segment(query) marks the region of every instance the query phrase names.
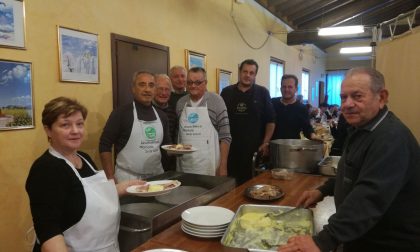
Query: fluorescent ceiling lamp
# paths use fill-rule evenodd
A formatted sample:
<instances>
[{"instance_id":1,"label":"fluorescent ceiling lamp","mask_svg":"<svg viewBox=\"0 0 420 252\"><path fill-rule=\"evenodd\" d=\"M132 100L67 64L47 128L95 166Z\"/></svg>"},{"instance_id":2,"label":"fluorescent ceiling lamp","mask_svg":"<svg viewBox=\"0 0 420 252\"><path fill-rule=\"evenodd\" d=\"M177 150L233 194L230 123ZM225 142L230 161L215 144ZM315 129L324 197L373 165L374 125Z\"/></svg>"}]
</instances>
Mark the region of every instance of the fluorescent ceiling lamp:
<instances>
[{"instance_id":1,"label":"fluorescent ceiling lamp","mask_svg":"<svg viewBox=\"0 0 420 252\"><path fill-rule=\"evenodd\" d=\"M319 29L318 34L320 36L329 36L338 35L355 34L362 33L364 32L364 28L361 24L360 26L351 26L333 27L323 28Z\"/></svg>"},{"instance_id":2,"label":"fluorescent ceiling lamp","mask_svg":"<svg viewBox=\"0 0 420 252\"><path fill-rule=\"evenodd\" d=\"M348 54L365 53L370 53L372 51L372 47L368 46L363 46L365 47L345 47L340 49L340 53L343 54Z\"/></svg>"}]
</instances>

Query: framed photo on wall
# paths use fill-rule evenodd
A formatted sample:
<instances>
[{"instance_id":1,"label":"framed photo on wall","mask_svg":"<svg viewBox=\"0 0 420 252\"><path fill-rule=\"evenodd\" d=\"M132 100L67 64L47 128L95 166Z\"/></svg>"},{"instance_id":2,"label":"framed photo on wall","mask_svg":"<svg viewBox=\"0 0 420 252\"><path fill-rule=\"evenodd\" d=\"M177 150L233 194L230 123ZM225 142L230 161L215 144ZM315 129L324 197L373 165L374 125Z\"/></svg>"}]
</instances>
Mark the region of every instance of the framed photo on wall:
<instances>
[{"instance_id":1,"label":"framed photo on wall","mask_svg":"<svg viewBox=\"0 0 420 252\"><path fill-rule=\"evenodd\" d=\"M59 64L60 72L60 81L67 82L99 83L99 71L98 48L98 35L96 34L63 27L58 26L58 31Z\"/></svg>"},{"instance_id":2,"label":"framed photo on wall","mask_svg":"<svg viewBox=\"0 0 420 252\"><path fill-rule=\"evenodd\" d=\"M24 1L12 0L0 0L0 46L13 48L20 49L25 49L25 18Z\"/></svg>"},{"instance_id":3,"label":"framed photo on wall","mask_svg":"<svg viewBox=\"0 0 420 252\"><path fill-rule=\"evenodd\" d=\"M216 91L219 95L223 89L224 88L230 85L232 72L230 71L218 68L216 70L216 80L217 82Z\"/></svg>"},{"instance_id":4,"label":"framed photo on wall","mask_svg":"<svg viewBox=\"0 0 420 252\"><path fill-rule=\"evenodd\" d=\"M32 68L31 63L27 62L12 61L0 59L0 71L1 75L0 82L0 130L25 129L30 128L34 128L34 117L32 83Z\"/></svg>"},{"instance_id":5,"label":"framed photo on wall","mask_svg":"<svg viewBox=\"0 0 420 252\"><path fill-rule=\"evenodd\" d=\"M201 67L207 70L206 67L207 64L206 59L206 55L198 52L192 51L185 49L185 53L186 65L187 70L193 67Z\"/></svg>"}]
</instances>

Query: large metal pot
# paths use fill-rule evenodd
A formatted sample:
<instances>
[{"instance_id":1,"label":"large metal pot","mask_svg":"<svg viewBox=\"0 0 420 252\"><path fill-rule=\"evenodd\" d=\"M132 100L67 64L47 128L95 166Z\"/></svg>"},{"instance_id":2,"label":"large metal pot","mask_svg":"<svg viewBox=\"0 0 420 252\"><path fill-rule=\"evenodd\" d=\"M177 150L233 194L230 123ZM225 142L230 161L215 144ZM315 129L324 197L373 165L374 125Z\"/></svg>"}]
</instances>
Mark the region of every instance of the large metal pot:
<instances>
[{"instance_id":1,"label":"large metal pot","mask_svg":"<svg viewBox=\"0 0 420 252\"><path fill-rule=\"evenodd\" d=\"M270 141L270 160L272 167L277 168L283 168L292 169L297 172L312 173L316 172L318 163L323 157L323 143L321 142L309 140L287 139L278 139Z\"/></svg>"}]
</instances>

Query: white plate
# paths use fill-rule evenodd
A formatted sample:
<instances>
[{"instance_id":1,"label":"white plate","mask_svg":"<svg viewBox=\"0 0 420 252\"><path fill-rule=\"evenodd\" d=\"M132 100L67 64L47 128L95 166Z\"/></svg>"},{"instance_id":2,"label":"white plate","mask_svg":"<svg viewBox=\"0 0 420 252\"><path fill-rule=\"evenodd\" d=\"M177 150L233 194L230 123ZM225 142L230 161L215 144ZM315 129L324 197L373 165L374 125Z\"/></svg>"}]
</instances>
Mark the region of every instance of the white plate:
<instances>
[{"instance_id":1,"label":"white plate","mask_svg":"<svg viewBox=\"0 0 420 252\"><path fill-rule=\"evenodd\" d=\"M141 186L137 185L131 186L126 189L126 191L130 194L142 197L150 197L164 194L168 193L172 190L180 186L181 184L179 181L175 180L159 180L155 181L150 181L146 183L149 185L156 185L169 183L173 181L175 181L177 186L160 191L152 192L138 192L136 189L136 188Z\"/></svg>"},{"instance_id":2,"label":"white plate","mask_svg":"<svg viewBox=\"0 0 420 252\"><path fill-rule=\"evenodd\" d=\"M194 228L185 224L185 221L182 225L183 228L189 231L204 234L213 235L223 233L226 231L227 227L222 229L216 229L212 230L204 229Z\"/></svg>"},{"instance_id":3,"label":"white plate","mask_svg":"<svg viewBox=\"0 0 420 252\"><path fill-rule=\"evenodd\" d=\"M189 230L185 229L181 224L181 229L186 233L190 235L202 238L215 238L223 236L224 232L223 233L215 234L203 234L195 232L193 232Z\"/></svg>"},{"instance_id":4,"label":"white plate","mask_svg":"<svg viewBox=\"0 0 420 252\"><path fill-rule=\"evenodd\" d=\"M220 207L214 206L200 206L194 207L186 210L181 214L182 219L192 224L206 226L215 226L224 225L230 223L235 214L234 212L228 209Z\"/></svg>"},{"instance_id":5,"label":"white plate","mask_svg":"<svg viewBox=\"0 0 420 252\"><path fill-rule=\"evenodd\" d=\"M209 226L197 225L190 223L184 220L181 222L187 227L191 227L193 229L199 229L204 231L205 230L218 230L225 229L227 228L229 224L213 226Z\"/></svg>"},{"instance_id":6,"label":"white plate","mask_svg":"<svg viewBox=\"0 0 420 252\"><path fill-rule=\"evenodd\" d=\"M185 150L183 149L179 150L171 148L172 145L162 145L161 148L165 150L169 154L186 154L191 153L197 151L197 148L193 147L190 148L192 149Z\"/></svg>"},{"instance_id":7,"label":"white plate","mask_svg":"<svg viewBox=\"0 0 420 252\"><path fill-rule=\"evenodd\" d=\"M160 249L154 249L143 251L144 252L187 252L187 251L175 249L167 249L164 248Z\"/></svg>"}]
</instances>

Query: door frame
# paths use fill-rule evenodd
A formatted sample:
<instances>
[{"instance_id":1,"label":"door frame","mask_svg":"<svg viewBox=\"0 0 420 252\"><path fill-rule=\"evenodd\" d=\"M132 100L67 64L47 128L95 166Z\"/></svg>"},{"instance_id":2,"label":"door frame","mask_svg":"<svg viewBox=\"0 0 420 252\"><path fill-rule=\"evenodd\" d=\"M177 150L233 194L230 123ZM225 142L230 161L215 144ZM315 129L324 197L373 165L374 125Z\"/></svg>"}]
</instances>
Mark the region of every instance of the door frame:
<instances>
[{"instance_id":1,"label":"door frame","mask_svg":"<svg viewBox=\"0 0 420 252\"><path fill-rule=\"evenodd\" d=\"M117 68L118 70L117 61L118 56L117 47L117 41L121 41L133 44L137 44L141 46L149 47L165 51L167 51L168 59L167 63L168 63L167 69L169 70L170 64L170 60L169 47L157 44L151 42L130 37L113 33L111 33L111 54L112 76L112 91L113 105L113 109L117 108L118 102L118 75Z\"/></svg>"}]
</instances>

